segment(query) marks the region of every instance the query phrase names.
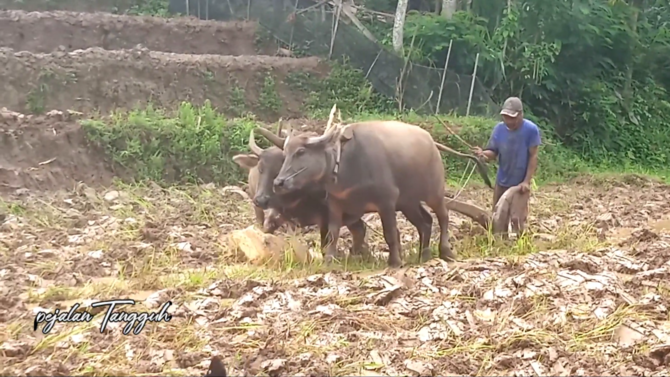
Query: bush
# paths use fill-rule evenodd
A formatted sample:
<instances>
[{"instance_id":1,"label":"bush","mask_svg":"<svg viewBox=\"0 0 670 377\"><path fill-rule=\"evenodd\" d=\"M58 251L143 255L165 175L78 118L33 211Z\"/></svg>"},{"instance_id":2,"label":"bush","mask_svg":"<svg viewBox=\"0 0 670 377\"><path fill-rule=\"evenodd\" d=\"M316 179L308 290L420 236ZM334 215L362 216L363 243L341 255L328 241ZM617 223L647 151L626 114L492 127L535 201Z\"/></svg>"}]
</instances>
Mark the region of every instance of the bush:
<instances>
[{"instance_id":1,"label":"bush","mask_svg":"<svg viewBox=\"0 0 670 377\"><path fill-rule=\"evenodd\" d=\"M152 180L160 183L213 182L221 184L234 184L246 179L246 172L231 160L234 154L247 151L249 132L254 127L263 125L251 117L226 119L207 103L200 108L184 102L173 116L151 107L145 109L126 112L118 112L106 119L88 120L83 123L90 140L104 149L116 165L129 172L138 180ZM568 178L587 170L588 165L572 152L561 145L548 133L544 132L537 178L541 181ZM414 113L394 115L366 113L343 119L348 122L377 119L382 120L398 119L428 129L437 141L464 152L469 152L469 148L455 137L450 135L440 122L433 117L422 117ZM485 146L496 120L478 117L459 117L443 116L439 118L471 145ZM468 163L465 159L444 154L449 179L459 179ZM270 144L260 136L257 143L266 146ZM491 180L495 177L495 166L490 164ZM482 180L474 173L471 179L478 181Z\"/></svg>"},{"instance_id":2,"label":"bush","mask_svg":"<svg viewBox=\"0 0 670 377\"><path fill-rule=\"evenodd\" d=\"M103 120L89 120L82 123L91 141L102 147L116 165L133 173L137 180L149 179L158 182L207 182L230 183L244 178L244 174L230 158L234 153L246 150L249 132L256 123L252 117L227 120L207 103L201 107L196 107L188 103L182 103L175 115L171 116L162 111L149 107L145 109L126 112L115 112L110 118Z\"/></svg>"},{"instance_id":3,"label":"bush","mask_svg":"<svg viewBox=\"0 0 670 377\"><path fill-rule=\"evenodd\" d=\"M538 170L536 176L537 181L548 181L568 179L589 170L589 165L571 150L563 146L541 123L543 145L540 149ZM461 152L470 153L469 147L456 137L451 134L434 116L425 117L412 113L396 115L388 115L368 114L356 117L356 120L365 120L380 119L389 120L396 119L420 126L430 132L435 140ZM439 116L438 118L470 145L484 147L487 143L494 126L500 121L482 117ZM448 177L452 179L459 179L468 163L467 159L444 154ZM492 182L497 171L497 165L489 163L489 171ZM482 181L476 173L472 175L471 180ZM355 119L348 119L348 123Z\"/></svg>"}]
</instances>

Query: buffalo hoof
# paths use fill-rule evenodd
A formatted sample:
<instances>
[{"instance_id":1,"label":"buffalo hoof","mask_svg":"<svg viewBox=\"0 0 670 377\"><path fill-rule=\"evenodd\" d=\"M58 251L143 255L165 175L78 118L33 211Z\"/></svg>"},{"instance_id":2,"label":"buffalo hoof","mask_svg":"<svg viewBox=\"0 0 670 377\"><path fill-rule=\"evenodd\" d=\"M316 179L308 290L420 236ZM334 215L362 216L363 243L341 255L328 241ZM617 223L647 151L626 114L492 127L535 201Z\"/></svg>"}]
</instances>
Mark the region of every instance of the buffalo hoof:
<instances>
[{"instance_id":1,"label":"buffalo hoof","mask_svg":"<svg viewBox=\"0 0 670 377\"><path fill-rule=\"evenodd\" d=\"M421 253L420 262L423 263L428 261L432 259L432 250L429 248L424 248Z\"/></svg>"},{"instance_id":2,"label":"buffalo hoof","mask_svg":"<svg viewBox=\"0 0 670 377\"><path fill-rule=\"evenodd\" d=\"M388 262L388 266L391 268L399 268L402 266L402 262L400 257L394 258L390 256L389 257Z\"/></svg>"},{"instance_id":3,"label":"buffalo hoof","mask_svg":"<svg viewBox=\"0 0 670 377\"><path fill-rule=\"evenodd\" d=\"M356 247L351 246L353 247L350 250L350 255L362 256L366 256L370 255L370 250L368 245L367 244L363 244L363 245Z\"/></svg>"},{"instance_id":4,"label":"buffalo hoof","mask_svg":"<svg viewBox=\"0 0 670 377\"><path fill-rule=\"evenodd\" d=\"M441 259L448 262L454 262L456 261L456 257L455 256L451 250L447 250L440 253L440 259Z\"/></svg>"}]
</instances>

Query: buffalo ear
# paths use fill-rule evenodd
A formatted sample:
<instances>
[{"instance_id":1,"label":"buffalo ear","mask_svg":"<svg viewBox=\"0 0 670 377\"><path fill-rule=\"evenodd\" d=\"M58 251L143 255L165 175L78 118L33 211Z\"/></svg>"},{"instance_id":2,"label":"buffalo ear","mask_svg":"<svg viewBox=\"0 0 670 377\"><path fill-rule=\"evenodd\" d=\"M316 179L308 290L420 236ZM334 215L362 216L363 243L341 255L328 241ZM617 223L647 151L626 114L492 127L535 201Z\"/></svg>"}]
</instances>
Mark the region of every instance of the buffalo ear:
<instances>
[{"instance_id":1,"label":"buffalo ear","mask_svg":"<svg viewBox=\"0 0 670 377\"><path fill-rule=\"evenodd\" d=\"M349 140L353 138L353 130L348 126L346 126L342 128L340 135L341 140Z\"/></svg>"},{"instance_id":2,"label":"buffalo ear","mask_svg":"<svg viewBox=\"0 0 670 377\"><path fill-rule=\"evenodd\" d=\"M236 163L243 168L250 170L251 169L257 166L259 160L258 156L257 156L253 154L238 154L240 155L236 155L232 158L235 163Z\"/></svg>"}]
</instances>

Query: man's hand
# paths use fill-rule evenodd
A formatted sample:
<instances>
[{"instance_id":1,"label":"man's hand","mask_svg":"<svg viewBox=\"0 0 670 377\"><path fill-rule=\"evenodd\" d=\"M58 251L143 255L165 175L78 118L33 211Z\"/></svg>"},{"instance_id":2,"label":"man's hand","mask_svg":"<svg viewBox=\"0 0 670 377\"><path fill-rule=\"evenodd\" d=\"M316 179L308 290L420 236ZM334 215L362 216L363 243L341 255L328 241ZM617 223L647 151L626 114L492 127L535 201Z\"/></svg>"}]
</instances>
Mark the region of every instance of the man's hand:
<instances>
[{"instance_id":1,"label":"man's hand","mask_svg":"<svg viewBox=\"0 0 670 377\"><path fill-rule=\"evenodd\" d=\"M524 181L519 185L520 189L521 192L524 193L530 192L530 184Z\"/></svg>"},{"instance_id":2,"label":"man's hand","mask_svg":"<svg viewBox=\"0 0 670 377\"><path fill-rule=\"evenodd\" d=\"M478 157L482 157L484 156L483 151L480 147L475 147L473 148L472 149L472 153L476 155Z\"/></svg>"}]
</instances>

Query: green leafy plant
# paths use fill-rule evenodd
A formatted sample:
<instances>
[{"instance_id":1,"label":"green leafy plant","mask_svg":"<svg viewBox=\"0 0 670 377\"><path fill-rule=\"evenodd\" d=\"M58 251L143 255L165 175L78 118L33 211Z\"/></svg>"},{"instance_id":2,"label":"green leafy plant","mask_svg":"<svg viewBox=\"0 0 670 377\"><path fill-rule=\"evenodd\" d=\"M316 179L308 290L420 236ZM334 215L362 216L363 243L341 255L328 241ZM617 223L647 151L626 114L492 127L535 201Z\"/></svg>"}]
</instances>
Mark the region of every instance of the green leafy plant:
<instances>
[{"instance_id":1,"label":"green leafy plant","mask_svg":"<svg viewBox=\"0 0 670 377\"><path fill-rule=\"evenodd\" d=\"M275 81L273 77L269 73L265 75L263 84L259 98L259 107L262 111L272 113L277 113L281 109L282 103L281 99L278 94Z\"/></svg>"},{"instance_id":2,"label":"green leafy plant","mask_svg":"<svg viewBox=\"0 0 670 377\"><path fill-rule=\"evenodd\" d=\"M169 0L135 0L135 3L128 9L127 14L134 15L141 15L161 17L168 17L171 15L168 11L169 4Z\"/></svg>"},{"instance_id":3,"label":"green leafy plant","mask_svg":"<svg viewBox=\"0 0 670 377\"><path fill-rule=\"evenodd\" d=\"M232 183L242 178L244 174L231 159L234 153L246 150L249 132L256 122L249 118L227 120L207 103L200 108L187 103L182 103L176 114L171 115L150 106L142 110L115 113L107 120L91 120L82 122L90 140L105 150L115 164L130 172L139 180L150 179L159 182L195 182L203 180L224 183Z\"/></svg>"},{"instance_id":4,"label":"green leafy plant","mask_svg":"<svg viewBox=\"0 0 670 377\"><path fill-rule=\"evenodd\" d=\"M555 2L547 0L534 0L526 2L472 2L471 9L458 11L451 19L432 13L409 12L405 24L405 44L409 45L411 38L415 38L412 51L406 51L414 62L443 67L449 44L453 41L448 68L452 72L468 75L472 73L476 56L479 52L478 78L490 91L495 101L500 103L508 96L521 96L526 106L526 113L547 124L551 134L591 162L624 165L631 164L659 169L668 166L670 160L666 151L670 141L670 114L667 110L670 96L670 7L663 1L634 2L581 0L576 2ZM386 27L383 39L390 40L390 27ZM370 6L390 6L383 2L370 2Z\"/></svg>"}]
</instances>

